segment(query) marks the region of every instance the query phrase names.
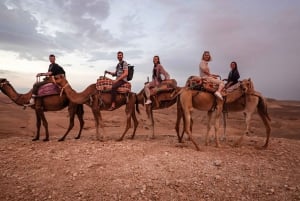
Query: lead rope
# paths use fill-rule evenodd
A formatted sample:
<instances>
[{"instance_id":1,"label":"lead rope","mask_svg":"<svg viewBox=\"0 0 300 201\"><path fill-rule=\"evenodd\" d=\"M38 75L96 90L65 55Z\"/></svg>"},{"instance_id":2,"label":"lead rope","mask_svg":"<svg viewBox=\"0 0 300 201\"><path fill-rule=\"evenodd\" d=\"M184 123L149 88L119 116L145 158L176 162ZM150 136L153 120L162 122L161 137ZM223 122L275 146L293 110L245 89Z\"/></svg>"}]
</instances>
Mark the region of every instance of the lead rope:
<instances>
[{"instance_id":1,"label":"lead rope","mask_svg":"<svg viewBox=\"0 0 300 201\"><path fill-rule=\"evenodd\" d=\"M61 97L62 95L64 90L69 84L68 83L63 87L62 88L60 94Z\"/></svg>"}]
</instances>

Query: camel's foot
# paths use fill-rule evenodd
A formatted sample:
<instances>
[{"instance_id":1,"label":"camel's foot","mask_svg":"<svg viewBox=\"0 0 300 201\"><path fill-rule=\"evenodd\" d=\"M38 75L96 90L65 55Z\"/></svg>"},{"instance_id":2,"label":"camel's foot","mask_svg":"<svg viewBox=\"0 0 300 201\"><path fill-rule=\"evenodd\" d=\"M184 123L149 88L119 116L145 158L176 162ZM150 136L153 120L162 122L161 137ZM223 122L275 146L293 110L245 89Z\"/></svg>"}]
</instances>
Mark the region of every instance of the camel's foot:
<instances>
[{"instance_id":1,"label":"camel's foot","mask_svg":"<svg viewBox=\"0 0 300 201\"><path fill-rule=\"evenodd\" d=\"M38 141L40 139L37 137L35 138L33 138L32 141Z\"/></svg>"},{"instance_id":2,"label":"camel's foot","mask_svg":"<svg viewBox=\"0 0 300 201\"><path fill-rule=\"evenodd\" d=\"M129 139L133 140L135 136L136 135L131 135L133 136L129 137Z\"/></svg>"},{"instance_id":3,"label":"camel's foot","mask_svg":"<svg viewBox=\"0 0 300 201\"><path fill-rule=\"evenodd\" d=\"M78 136L73 139L80 139L81 136L79 134Z\"/></svg>"},{"instance_id":4,"label":"camel's foot","mask_svg":"<svg viewBox=\"0 0 300 201\"><path fill-rule=\"evenodd\" d=\"M233 145L233 147L240 147L241 145L241 143L239 142L235 142Z\"/></svg>"},{"instance_id":5,"label":"camel's foot","mask_svg":"<svg viewBox=\"0 0 300 201\"><path fill-rule=\"evenodd\" d=\"M221 145L217 143L215 146L217 148L221 148Z\"/></svg>"},{"instance_id":6,"label":"camel's foot","mask_svg":"<svg viewBox=\"0 0 300 201\"><path fill-rule=\"evenodd\" d=\"M151 139L155 139L156 138L153 134L150 138Z\"/></svg>"},{"instance_id":7,"label":"camel's foot","mask_svg":"<svg viewBox=\"0 0 300 201\"><path fill-rule=\"evenodd\" d=\"M123 141L123 138L121 137L116 140L116 141L121 142L119 141Z\"/></svg>"},{"instance_id":8,"label":"camel's foot","mask_svg":"<svg viewBox=\"0 0 300 201\"><path fill-rule=\"evenodd\" d=\"M227 140L226 136L222 136L220 140L226 142L227 142Z\"/></svg>"},{"instance_id":9,"label":"camel's foot","mask_svg":"<svg viewBox=\"0 0 300 201\"><path fill-rule=\"evenodd\" d=\"M198 146L194 146L196 147L196 151L200 151L200 148Z\"/></svg>"},{"instance_id":10,"label":"camel's foot","mask_svg":"<svg viewBox=\"0 0 300 201\"><path fill-rule=\"evenodd\" d=\"M49 141L49 138L46 138L42 140L45 142Z\"/></svg>"},{"instance_id":11,"label":"camel's foot","mask_svg":"<svg viewBox=\"0 0 300 201\"><path fill-rule=\"evenodd\" d=\"M104 142L104 137L102 135L101 137L97 137L97 140L101 142Z\"/></svg>"},{"instance_id":12,"label":"camel's foot","mask_svg":"<svg viewBox=\"0 0 300 201\"><path fill-rule=\"evenodd\" d=\"M58 140L60 142L65 140L65 138L63 137Z\"/></svg>"}]
</instances>

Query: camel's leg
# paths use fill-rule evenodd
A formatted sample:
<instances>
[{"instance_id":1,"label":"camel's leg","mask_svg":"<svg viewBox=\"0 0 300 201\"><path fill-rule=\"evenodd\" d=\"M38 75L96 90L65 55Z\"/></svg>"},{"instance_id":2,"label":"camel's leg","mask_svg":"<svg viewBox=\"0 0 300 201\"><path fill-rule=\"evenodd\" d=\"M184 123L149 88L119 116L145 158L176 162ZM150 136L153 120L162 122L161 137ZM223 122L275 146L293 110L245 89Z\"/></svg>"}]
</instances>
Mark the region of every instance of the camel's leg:
<instances>
[{"instance_id":1,"label":"camel's leg","mask_svg":"<svg viewBox=\"0 0 300 201\"><path fill-rule=\"evenodd\" d=\"M259 110L258 109L258 113L262 120L265 126L266 130L266 141L264 145L263 144L263 148L267 148L268 146L269 140L271 129L270 123L265 114L265 113Z\"/></svg>"},{"instance_id":2,"label":"camel's leg","mask_svg":"<svg viewBox=\"0 0 300 201\"><path fill-rule=\"evenodd\" d=\"M75 108L70 105L69 105L68 109L69 115L69 126L66 132L63 137L62 137L57 141L64 141L65 138L74 126L74 122L75 112L76 105Z\"/></svg>"},{"instance_id":3,"label":"camel's leg","mask_svg":"<svg viewBox=\"0 0 300 201\"><path fill-rule=\"evenodd\" d=\"M154 139L155 138L155 134L153 133L155 133L154 124L154 120L153 111L151 107L150 109L150 114L152 129L152 134L151 139Z\"/></svg>"},{"instance_id":4,"label":"camel's leg","mask_svg":"<svg viewBox=\"0 0 300 201\"><path fill-rule=\"evenodd\" d=\"M102 139L103 141L103 136L101 136L101 134L99 132L99 128L100 114L100 110L97 108L93 107L92 110L93 115L94 117L96 132L96 139L101 141Z\"/></svg>"},{"instance_id":5,"label":"camel's leg","mask_svg":"<svg viewBox=\"0 0 300 201\"><path fill-rule=\"evenodd\" d=\"M32 141L34 141L39 140L40 134L41 120L41 119L37 110L35 110L36 116L36 127L37 129L35 138L32 139Z\"/></svg>"},{"instance_id":6,"label":"camel's leg","mask_svg":"<svg viewBox=\"0 0 300 201\"><path fill-rule=\"evenodd\" d=\"M43 111L38 112L40 113L40 116L43 123L43 125L45 129L46 137L42 140L45 141L49 141L49 136L48 123L46 119L45 115Z\"/></svg>"},{"instance_id":7,"label":"camel's leg","mask_svg":"<svg viewBox=\"0 0 300 201\"><path fill-rule=\"evenodd\" d=\"M209 132L211 128L211 124L212 112L210 111L206 114L208 115L207 130L205 138L205 145L208 146L209 144Z\"/></svg>"},{"instance_id":8,"label":"camel's leg","mask_svg":"<svg viewBox=\"0 0 300 201\"><path fill-rule=\"evenodd\" d=\"M178 142L181 143L182 143L182 138L184 134L184 128L181 135L179 135L180 129L180 124L182 117L182 110L180 104L179 100L178 102L177 100L177 115L175 128L178 139Z\"/></svg>"},{"instance_id":9,"label":"camel's leg","mask_svg":"<svg viewBox=\"0 0 300 201\"><path fill-rule=\"evenodd\" d=\"M77 108L77 112L76 112L80 125L79 133L78 133L77 137L74 138L76 139L80 139L82 130L83 130L84 124L84 120L83 118L84 114L83 105L81 104L82 105L78 105Z\"/></svg>"},{"instance_id":10,"label":"camel's leg","mask_svg":"<svg viewBox=\"0 0 300 201\"><path fill-rule=\"evenodd\" d=\"M185 130L189 138L192 142L196 148L197 151L201 150L200 149L198 145L192 136L191 125L191 112L189 111L185 112L184 113L184 117L185 121L184 119L185 125Z\"/></svg>"},{"instance_id":11,"label":"camel's leg","mask_svg":"<svg viewBox=\"0 0 300 201\"><path fill-rule=\"evenodd\" d=\"M223 131L223 135L221 139L222 140L226 142L227 140L226 132L227 126L227 119L226 121L227 116L225 116L229 114L226 112L222 112L223 122L223 126L224 130Z\"/></svg>"},{"instance_id":12,"label":"camel's leg","mask_svg":"<svg viewBox=\"0 0 300 201\"><path fill-rule=\"evenodd\" d=\"M215 116L214 120L215 122L214 121L215 133L215 137L216 147L220 147L219 136L218 137L219 132L220 120L220 115L221 111L220 110L216 110L215 113L216 113Z\"/></svg>"},{"instance_id":13,"label":"camel's leg","mask_svg":"<svg viewBox=\"0 0 300 201\"><path fill-rule=\"evenodd\" d=\"M132 107L131 108L130 103L126 104L125 112L126 114L126 127L123 133L119 139L116 141L122 141L125 135L131 126L131 122L132 110L134 110L134 106Z\"/></svg>"},{"instance_id":14,"label":"camel's leg","mask_svg":"<svg viewBox=\"0 0 300 201\"><path fill-rule=\"evenodd\" d=\"M132 118L134 122L134 130L132 135L131 138L132 140L134 137L139 123L136 116L135 110L133 110L132 114Z\"/></svg>"},{"instance_id":15,"label":"camel's leg","mask_svg":"<svg viewBox=\"0 0 300 201\"><path fill-rule=\"evenodd\" d=\"M78 105L72 104L68 106L69 116L69 125L68 129L64 135L64 136L59 139L58 141L64 141L69 132L71 131L74 126L74 122L75 114L77 114L80 124L80 129L78 134L76 138L74 139L79 139L84 125L83 115L84 113L83 109L83 105Z\"/></svg>"},{"instance_id":16,"label":"camel's leg","mask_svg":"<svg viewBox=\"0 0 300 201\"><path fill-rule=\"evenodd\" d=\"M244 112L245 116L246 130L245 131L239 139L235 142L234 146L240 146L243 140L245 135L249 133L250 121L251 121L252 113L253 112L245 112L245 114Z\"/></svg>"}]
</instances>

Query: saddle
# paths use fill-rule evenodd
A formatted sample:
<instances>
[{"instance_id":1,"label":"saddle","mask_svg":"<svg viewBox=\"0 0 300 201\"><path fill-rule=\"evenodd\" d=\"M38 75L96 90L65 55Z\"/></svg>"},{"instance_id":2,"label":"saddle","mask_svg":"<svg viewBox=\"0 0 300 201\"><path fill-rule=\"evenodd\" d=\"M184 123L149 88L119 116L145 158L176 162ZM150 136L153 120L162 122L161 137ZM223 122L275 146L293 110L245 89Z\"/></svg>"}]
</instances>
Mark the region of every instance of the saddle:
<instances>
[{"instance_id":1,"label":"saddle","mask_svg":"<svg viewBox=\"0 0 300 201\"><path fill-rule=\"evenodd\" d=\"M113 80L104 76L100 76L98 80L97 78L96 86L97 90L101 92L110 92L112 88L112 86ZM117 90L118 93L129 93L131 90L131 84L128 82L126 82L126 83L120 86Z\"/></svg>"},{"instance_id":2,"label":"saddle","mask_svg":"<svg viewBox=\"0 0 300 201\"><path fill-rule=\"evenodd\" d=\"M56 95L60 94L60 90L61 91L59 87L55 84L51 82L50 82L48 83L47 83L39 87L37 97L42 97L52 95Z\"/></svg>"},{"instance_id":3,"label":"saddle","mask_svg":"<svg viewBox=\"0 0 300 201\"><path fill-rule=\"evenodd\" d=\"M213 93L217 91L219 86L219 85L212 82L205 78L204 78L197 76L190 76L187 81L186 83L186 87L187 87L194 90L209 92Z\"/></svg>"},{"instance_id":4,"label":"saddle","mask_svg":"<svg viewBox=\"0 0 300 201\"><path fill-rule=\"evenodd\" d=\"M174 79L169 79L167 80L163 80L159 86L150 88L150 92L151 96L153 96L163 92L169 92L174 90L177 86L177 81Z\"/></svg>"}]
</instances>

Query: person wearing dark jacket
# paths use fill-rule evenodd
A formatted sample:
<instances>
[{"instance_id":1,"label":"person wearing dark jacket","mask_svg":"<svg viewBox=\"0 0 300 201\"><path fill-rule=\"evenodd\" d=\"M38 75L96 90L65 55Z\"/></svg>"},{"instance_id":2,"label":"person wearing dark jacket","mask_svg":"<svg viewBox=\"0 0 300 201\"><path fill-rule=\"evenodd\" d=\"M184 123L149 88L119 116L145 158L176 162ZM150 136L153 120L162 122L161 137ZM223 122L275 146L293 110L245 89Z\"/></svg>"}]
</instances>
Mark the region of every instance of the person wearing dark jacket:
<instances>
[{"instance_id":1,"label":"person wearing dark jacket","mask_svg":"<svg viewBox=\"0 0 300 201\"><path fill-rule=\"evenodd\" d=\"M230 73L229 71L228 79L226 80L227 82L225 86L225 88L228 88L233 85L237 83L238 83L238 81L240 77L240 75L238 70L237 63L234 61L232 61L230 65L231 69Z\"/></svg>"},{"instance_id":2,"label":"person wearing dark jacket","mask_svg":"<svg viewBox=\"0 0 300 201\"><path fill-rule=\"evenodd\" d=\"M44 73L38 73L36 76L36 77L45 76L47 77L43 80L45 81L38 82L33 85L32 96L29 102L29 104L25 104L24 106L31 106L35 104L35 98L37 95L38 91L41 86L46 84L50 82L55 82L53 81L59 77L64 76L66 74L63 68L56 63L55 62L55 55L51 54L49 57L50 64L48 70L48 72Z\"/></svg>"}]
</instances>

